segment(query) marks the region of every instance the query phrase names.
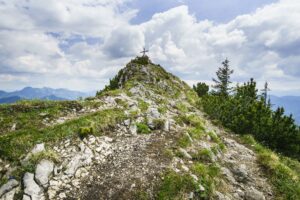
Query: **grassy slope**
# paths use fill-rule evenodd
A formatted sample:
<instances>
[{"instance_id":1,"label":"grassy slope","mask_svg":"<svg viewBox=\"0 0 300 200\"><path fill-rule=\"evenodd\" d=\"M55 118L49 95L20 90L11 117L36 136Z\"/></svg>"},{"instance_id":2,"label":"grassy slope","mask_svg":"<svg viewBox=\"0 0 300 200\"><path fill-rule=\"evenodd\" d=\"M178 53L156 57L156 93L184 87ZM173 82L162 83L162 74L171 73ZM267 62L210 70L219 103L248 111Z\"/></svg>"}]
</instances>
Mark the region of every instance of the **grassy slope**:
<instances>
[{"instance_id":1,"label":"grassy slope","mask_svg":"<svg viewBox=\"0 0 300 200\"><path fill-rule=\"evenodd\" d=\"M103 130L112 126L123 117L123 111L120 109L109 109L90 114L87 114L75 119L67 121L65 123L56 125L49 127L40 124L41 122L41 117L37 114L42 112L55 113L63 112L67 108L61 105L69 103L83 106L78 102L62 102L64 103L45 101L47 102L42 101L38 102L26 102L26 104L21 103L16 105L5 105L5 110L9 111L11 109L17 106L20 111L13 110L13 114L9 115L8 113L0 112L3 117L6 113L7 119L13 118L14 122L18 123L24 123L24 126L18 130L5 134L0 135L0 154L2 158L12 161L17 161L29 151L30 151L35 144L43 142L52 143L67 137L71 137L76 136L81 127L87 127L93 125L95 134L100 134ZM41 111L37 109L41 107Z\"/></svg>"},{"instance_id":2,"label":"grassy slope","mask_svg":"<svg viewBox=\"0 0 300 200\"><path fill-rule=\"evenodd\" d=\"M300 163L297 161L286 157L280 156L268 149L256 142L251 135L246 135L241 137L242 142L247 145L251 148L256 152L258 157L258 161L265 170L265 172L273 186L275 190L277 199L290 199L288 200L300 199Z\"/></svg>"}]
</instances>

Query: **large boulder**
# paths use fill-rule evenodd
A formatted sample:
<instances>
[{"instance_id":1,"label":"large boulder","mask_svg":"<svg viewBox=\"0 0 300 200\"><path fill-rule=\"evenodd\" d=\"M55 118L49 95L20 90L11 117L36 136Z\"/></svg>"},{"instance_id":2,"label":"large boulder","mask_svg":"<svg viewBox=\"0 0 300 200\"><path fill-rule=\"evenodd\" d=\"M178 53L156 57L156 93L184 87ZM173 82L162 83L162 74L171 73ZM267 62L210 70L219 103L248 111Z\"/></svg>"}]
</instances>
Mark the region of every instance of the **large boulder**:
<instances>
[{"instance_id":1,"label":"large boulder","mask_svg":"<svg viewBox=\"0 0 300 200\"><path fill-rule=\"evenodd\" d=\"M44 187L45 189L48 185L49 179L49 177L52 173L54 168L54 163L51 161L47 160L43 160L39 162L36 168L35 174L35 178L38 184Z\"/></svg>"},{"instance_id":2,"label":"large boulder","mask_svg":"<svg viewBox=\"0 0 300 200\"><path fill-rule=\"evenodd\" d=\"M34 174L28 172L24 175L23 179L24 187L24 194L23 199L30 197L31 200L44 200L45 198L43 193L43 189L34 181Z\"/></svg>"}]
</instances>

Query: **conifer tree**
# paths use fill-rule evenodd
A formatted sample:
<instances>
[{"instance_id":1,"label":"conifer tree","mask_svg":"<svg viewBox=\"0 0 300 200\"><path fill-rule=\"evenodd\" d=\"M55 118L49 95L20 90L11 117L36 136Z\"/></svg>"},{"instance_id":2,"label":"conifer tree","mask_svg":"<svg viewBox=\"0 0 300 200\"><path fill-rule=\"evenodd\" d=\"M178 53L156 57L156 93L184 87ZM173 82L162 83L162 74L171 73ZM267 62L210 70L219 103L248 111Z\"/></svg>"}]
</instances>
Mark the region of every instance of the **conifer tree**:
<instances>
[{"instance_id":1,"label":"conifer tree","mask_svg":"<svg viewBox=\"0 0 300 200\"><path fill-rule=\"evenodd\" d=\"M214 93L221 96L227 97L232 88L230 88L231 80L230 82L230 77L233 72L234 71L229 68L229 61L227 58L226 60L222 62L223 67L220 67L216 73L217 77L217 79L212 78L215 83L216 84L212 87L216 89L216 90Z\"/></svg>"},{"instance_id":2,"label":"conifer tree","mask_svg":"<svg viewBox=\"0 0 300 200\"><path fill-rule=\"evenodd\" d=\"M207 94L209 90L209 86L207 84L200 82L195 85L193 85L194 92L195 91L198 95L200 97L201 97Z\"/></svg>"}]
</instances>

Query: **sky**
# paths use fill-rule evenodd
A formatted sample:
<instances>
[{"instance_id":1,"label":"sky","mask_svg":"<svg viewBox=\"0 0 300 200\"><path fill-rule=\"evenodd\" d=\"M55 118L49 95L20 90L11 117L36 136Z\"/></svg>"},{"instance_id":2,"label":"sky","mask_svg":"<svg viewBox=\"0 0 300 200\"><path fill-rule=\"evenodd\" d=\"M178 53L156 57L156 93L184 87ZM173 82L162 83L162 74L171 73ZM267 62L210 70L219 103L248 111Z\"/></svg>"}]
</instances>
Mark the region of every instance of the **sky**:
<instances>
[{"instance_id":1,"label":"sky","mask_svg":"<svg viewBox=\"0 0 300 200\"><path fill-rule=\"evenodd\" d=\"M269 82L272 94L279 95L300 95L300 0L160 0L43 0L0 0L0 90L10 91L20 89L26 86L40 87L64 88L82 91L93 91L102 89L112 77L145 47L149 50L149 56L153 62L161 65L168 71L178 76L191 85L200 81L212 85L212 78L220 65L227 57L230 61L230 65L234 72L231 79L235 83L241 83L247 81L252 77L257 81L258 87L262 88L265 81Z\"/></svg>"}]
</instances>

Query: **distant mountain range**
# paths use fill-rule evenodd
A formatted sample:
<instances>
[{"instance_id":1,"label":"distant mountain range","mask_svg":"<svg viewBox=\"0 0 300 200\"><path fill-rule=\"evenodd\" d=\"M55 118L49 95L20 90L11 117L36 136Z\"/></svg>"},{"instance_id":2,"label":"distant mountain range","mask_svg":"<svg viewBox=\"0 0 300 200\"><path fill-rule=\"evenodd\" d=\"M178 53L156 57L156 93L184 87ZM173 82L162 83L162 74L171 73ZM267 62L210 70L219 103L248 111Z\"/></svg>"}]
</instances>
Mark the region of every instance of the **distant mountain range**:
<instances>
[{"instance_id":1,"label":"distant mountain range","mask_svg":"<svg viewBox=\"0 0 300 200\"><path fill-rule=\"evenodd\" d=\"M292 114L298 125L299 124L300 126L300 96L284 96L280 97L276 96L270 96L271 102L273 105L272 107L274 111L279 106L284 108L285 110L286 115Z\"/></svg>"},{"instance_id":2,"label":"distant mountain range","mask_svg":"<svg viewBox=\"0 0 300 200\"><path fill-rule=\"evenodd\" d=\"M21 90L19 90L11 92L0 91L0 103L13 103L19 100L26 99L37 99L58 100L74 100L79 98L80 97L86 97L96 95L91 92L92 93L87 93L76 91L69 90L65 89L55 89L46 87L40 88L26 87Z\"/></svg>"}]
</instances>

